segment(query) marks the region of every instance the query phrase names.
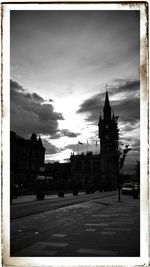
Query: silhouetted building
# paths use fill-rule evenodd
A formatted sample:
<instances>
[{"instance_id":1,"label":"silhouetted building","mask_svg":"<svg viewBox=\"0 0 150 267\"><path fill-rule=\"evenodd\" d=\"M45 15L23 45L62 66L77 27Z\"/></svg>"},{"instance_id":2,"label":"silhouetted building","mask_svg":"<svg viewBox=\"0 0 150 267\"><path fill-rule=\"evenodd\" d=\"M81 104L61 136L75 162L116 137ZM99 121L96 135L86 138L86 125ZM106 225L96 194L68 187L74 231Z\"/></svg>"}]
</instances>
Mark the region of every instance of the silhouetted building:
<instances>
[{"instance_id":1,"label":"silhouetted building","mask_svg":"<svg viewBox=\"0 0 150 267\"><path fill-rule=\"evenodd\" d=\"M76 155L72 154L70 158L71 164L71 177L74 182L75 180L77 184L82 186L83 187L89 184L93 185L97 184L99 179L100 165L100 155L93 155L92 152L87 152L87 154L82 153L81 155Z\"/></svg>"},{"instance_id":2,"label":"silhouetted building","mask_svg":"<svg viewBox=\"0 0 150 267\"><path fill-rule=\"evenodd\" d=\"M92 152L86 154L76 155L72 154L70 158L71 164L71 176L72 180L76 180L77 183L88 184L93 184L101 190L109 190L116 189L117 185L118 171L118 132L117 119L119 118L111 114L111 109L110 105L107 91L106 90L105 102L103 110L103 117L100 116L98 125L98 129L100 141L100 154L96 155L92 154Z\"/></svg>"},{"instance_id":3,"label":"silhouetted building","mask_svg":"<svg viewBox=\"0 0 150 267\"><path fill-rule=\"evenodd\" d=\"M67 181L70 180L70 162L63 163L55 162L53 163L46 163L45 166L45 175L53 177L54 180L63 179Z\"/></svg>"},{"instance_id":4,"label":"silhouetted building","mask_svg":"<svg viewBox=\"0 0 150 267\"><path fill-rule=\"evenodd\" d=\"M44 148L40 137L38 138L37 139L36 134L33 133L30 140L27 140L17 135L16 134L15 132L11 131L10 134L10 166L11 182L19 183L23 182L27 182L27 177L29 180L29 177L36 175L40 170L40 169L44 164L45 152L45 148Z\"/></svg>"},{"instance_id":5,"label":"silhouetted building","mask_svg":"<svg viewBox=\"0 0 150 267\"><path fill-rule=\"evenodd\" d=\"M55 164L53 163L45 163L44 166L44 170L45 168L44 174L53 178L54 179L55 168Z\"/></svg>"},{"instance_id":6,"label":"silhouetted building","mask_svg":"<svg viewBox=\"0 0 150 267\"><path fill-rule=\"evenodd\" d=\"M117 118L119 118L111 114L111 109L110 105L107 91L106 90L105 104L103 110L103 119L100 115L98 127L99 126L100 149L100 185L109 189L114 189L117 187L118 167L118 137L118 133Z\"/></svg>"}]
</instances>

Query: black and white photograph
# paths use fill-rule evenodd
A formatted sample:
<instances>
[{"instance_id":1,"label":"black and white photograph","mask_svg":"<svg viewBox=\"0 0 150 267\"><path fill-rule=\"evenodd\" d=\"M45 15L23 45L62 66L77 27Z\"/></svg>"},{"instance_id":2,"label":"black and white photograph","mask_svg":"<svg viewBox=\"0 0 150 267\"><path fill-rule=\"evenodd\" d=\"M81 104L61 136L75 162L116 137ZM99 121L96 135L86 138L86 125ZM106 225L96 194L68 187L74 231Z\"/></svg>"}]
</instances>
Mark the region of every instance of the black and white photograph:
<instances>
[{"instance_id":1,"label":"black and white photograph","mask_svg":"<svg viewBox=\"0 0 150 267\"><path fill-rule=\"evenodd\" d=\"M124 5L119 8L117 4L91 7L89 5L73 7L73 5L56 8L52 5L38 7L27 5L17 5L17 9L12 3L9 13L10 75L8 73L9 95L10 99L9 110L9 173L7 179L9 186L8 190L9 210L9 257L16 259L23 258L22 264L29 258L34 260L38 257L53 260L66 259L72 257L72 264L83 259L90 263L97 259L97 264L101 264L101 259L115 259L124 258L123 264L127 261L138 259L148 250L141 245L146 242L146 233L141 235L141 228L146 227L144 213L147 209L142 207L142 199L148 199L142 188L147 188L145 170L147 162L146 147L146 126L147 116L142 120L147 104L147 88L144 88L141 72L141 28L142 7Z\"/></svg>"}]
</instances>

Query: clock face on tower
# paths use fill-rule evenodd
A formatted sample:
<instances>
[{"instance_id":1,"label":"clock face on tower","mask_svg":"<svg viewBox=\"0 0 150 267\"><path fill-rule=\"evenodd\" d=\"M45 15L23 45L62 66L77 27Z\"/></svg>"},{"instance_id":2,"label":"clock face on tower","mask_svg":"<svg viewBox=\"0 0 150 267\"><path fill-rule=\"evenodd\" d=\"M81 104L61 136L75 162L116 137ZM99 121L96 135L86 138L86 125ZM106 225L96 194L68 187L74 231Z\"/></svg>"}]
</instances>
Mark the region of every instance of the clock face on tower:
<instances>
[{"instance_id":1,"label":"clock face on tower","mask_svg":"<svg viewBox=\"0 0 150 267\"><path fill-rule=\"evenodd\" d=\"M109 140L109 135L106 135L105 138L107 140Z\"/></svg>"}]
</instances>

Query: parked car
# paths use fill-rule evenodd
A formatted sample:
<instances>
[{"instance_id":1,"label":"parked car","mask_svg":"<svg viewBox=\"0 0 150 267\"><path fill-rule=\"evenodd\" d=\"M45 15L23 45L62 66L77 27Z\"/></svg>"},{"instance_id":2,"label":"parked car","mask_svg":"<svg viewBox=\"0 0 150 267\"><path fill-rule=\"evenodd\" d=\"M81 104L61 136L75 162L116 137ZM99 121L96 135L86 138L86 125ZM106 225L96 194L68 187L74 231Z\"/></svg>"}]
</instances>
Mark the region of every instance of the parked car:
<instances>
[{"instance_id":1,"label":"parked car","mask_svg":"<svg viewBox=\"0 0 150 267\"><path fill-rule=\"evenodd\" d=\"M124 183L122 189L122 194L132 194L133 193L133 189L134 187L132 183Z\"/></svg>"},{"instance_id":2,"label":"parked car","mask_svg":"<svg viewBox=\"0 0 150 267\"><path fill-rule=\"evenodd\" d=\"M134 183L134 188L136 188L136 190L140 191L140 184L136 183Z\"/></svg>"}]
</instances>

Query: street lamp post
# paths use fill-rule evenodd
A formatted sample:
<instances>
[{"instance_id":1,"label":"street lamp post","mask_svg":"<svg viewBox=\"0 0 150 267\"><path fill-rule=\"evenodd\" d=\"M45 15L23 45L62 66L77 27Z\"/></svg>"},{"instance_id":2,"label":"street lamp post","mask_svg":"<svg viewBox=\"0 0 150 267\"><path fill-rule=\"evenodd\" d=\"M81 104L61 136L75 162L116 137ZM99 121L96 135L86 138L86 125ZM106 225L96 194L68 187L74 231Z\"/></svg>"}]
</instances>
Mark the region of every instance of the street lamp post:
<instances>
[{"instance_id":1,"label":"street lamp post","mask_svg":"<svg viewBox=\"0 0 150 267\"><path fill-rule=\"evenodd\" d=\"M118 154L118 160L117 158L118 164L118 169L117 167L118 173L118 202L121 202L120 186L120 169L123 167L125 159L127 155L127 153L132 149L128 147L130 146L129 145L125 145L124 149L121 151L121 149L119 149ZM122 155L122 157L119 156Z\"/></svg>"}]
</instances>

